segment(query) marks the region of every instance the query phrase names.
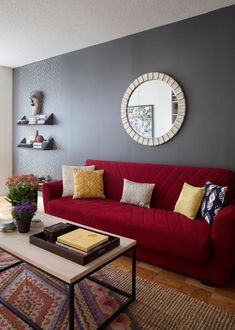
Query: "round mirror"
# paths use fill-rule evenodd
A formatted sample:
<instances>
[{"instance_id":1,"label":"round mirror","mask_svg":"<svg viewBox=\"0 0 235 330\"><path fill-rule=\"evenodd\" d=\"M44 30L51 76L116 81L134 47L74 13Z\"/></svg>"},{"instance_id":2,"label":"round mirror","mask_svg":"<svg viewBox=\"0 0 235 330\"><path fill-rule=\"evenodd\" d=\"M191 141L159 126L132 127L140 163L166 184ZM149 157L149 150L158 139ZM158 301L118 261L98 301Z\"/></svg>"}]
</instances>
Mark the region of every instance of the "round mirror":
<instances>
[{"instance_id":1,"label":"round mirror","mask_svg":"<svg viewBox=\"0 0 235 330\"><path fill-rule=\"evenodd\" d=\"M178 83L168 75L161 73L156 72L145 74L139 77L130 84L123 97L121 109L121 114L122 122L127 132L133 139L142 144L152 146L164 143L171 139L179 130L183 122L185 116L186 108L184 95L182 90Z\"/></svg>"}]
</instances>

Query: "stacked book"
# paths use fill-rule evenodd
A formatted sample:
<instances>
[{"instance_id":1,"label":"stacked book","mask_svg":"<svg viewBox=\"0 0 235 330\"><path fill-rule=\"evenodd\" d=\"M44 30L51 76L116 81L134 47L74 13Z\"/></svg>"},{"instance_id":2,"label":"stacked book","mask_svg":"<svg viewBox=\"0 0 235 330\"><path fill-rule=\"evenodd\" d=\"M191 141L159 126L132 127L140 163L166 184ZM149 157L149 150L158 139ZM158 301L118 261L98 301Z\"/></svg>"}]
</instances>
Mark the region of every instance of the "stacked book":
<instances>
[{"instance_id":1,"label":"stacked book","mask_svg":"<svg viewBox=\"0 0 235 330\"><path fill-rule=\"evenodd\" d=\"M41 125L46 123L47 119L47 116L45 115L39 115L37 119L37 124L41 124Z\"/></svg>"},{"instance_id":2,"label":"stacked book","mask_svg":"<svg viewBox=\"0 0 235 330\"><path fill-rule=\"evenodd\" d=\"M35 117L29 117L28 124L33 125L33 124L37 124L37 118Z\"/></svg>"},{"instance_id":3,"label":"stacked book","mask_svg":"<svg viewBox=\"0 0 235 330\"><path fill-rule=\"evenodd\" d=\"M29 120L26 118L24 118L17 121L18 126L19 125L22 124L20 125L27 124L29 123Z\"/></svg>"},{"instance_id":4,"label":"stacked book","mask_svg":"<svg viewBox=\"0 0 235 330\"><path fill-rule=\"evenodd\" d=\"M33 148L38 149L43 149L46 145L48 141L44 140L46 141L40 142L33 142Z\"/></svg>"},{"instance_id":5,"label":"stacked book","mask_svg":"<svg viewBox=\"0 0 235 330\"><path fill-rule=\"evenodd\" d=\"M5 232L11 232L15 230L16 228L15 224L13 220L7 220L5 221L0 223L0 231Z\"/></svg>"},{"instance_id":6,"label":"stacked book","mask_svg":"<svg viewBox=\"0 0 235 330\"><path fill-rule=\"evenodd\" d=\"M96 247L97 247L107 241L108 241L108 236L98 233L81 228L80 228L59 236L57 238L56 244L60 245L60 246L84 253L88 253L89 252Z\"/></svg>"},{"instance_id":7,"label":"stacked book","mask_svg":"<svg viewBox=\"0 0 235 330\"><path fill-rule=\"evenodd\" d=\"M45 124L46 120L42 119L38 119L37 122L37 124Z\"/></svg>"}]
</instances>

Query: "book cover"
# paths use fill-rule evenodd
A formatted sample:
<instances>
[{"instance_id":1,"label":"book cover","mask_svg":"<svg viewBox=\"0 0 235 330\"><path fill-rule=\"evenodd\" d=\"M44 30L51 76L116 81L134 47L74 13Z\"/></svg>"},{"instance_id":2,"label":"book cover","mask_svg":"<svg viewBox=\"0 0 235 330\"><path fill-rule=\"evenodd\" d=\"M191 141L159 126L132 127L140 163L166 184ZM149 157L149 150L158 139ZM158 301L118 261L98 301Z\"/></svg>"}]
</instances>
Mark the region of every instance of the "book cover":
<instances>
[{"instance_id":1,"label":"book cover","mask_svg":"<svg viewBox=\"0 0 235 330\"><path fill-rule=\"evenodd\" d=\"M65 234L57 237L57 241L61 243L81 250L85 252L89 252L90 250L103 243L107 241L108 241L108 236L91 231L84 229L80 228Z\"/></svg>"},{"instance_id":2,"label":"book cover","mask_svg":"<svg viewBox=\"0 0 235 330\"><path fill-rule=\"evenodd\" d=\"M67 250L72 251L78 252L84 256L88 255L87 254L87 252L85 252L76 248L66 245L57 241L55 243L59 246Z\"/></svg>"}]
</instances>

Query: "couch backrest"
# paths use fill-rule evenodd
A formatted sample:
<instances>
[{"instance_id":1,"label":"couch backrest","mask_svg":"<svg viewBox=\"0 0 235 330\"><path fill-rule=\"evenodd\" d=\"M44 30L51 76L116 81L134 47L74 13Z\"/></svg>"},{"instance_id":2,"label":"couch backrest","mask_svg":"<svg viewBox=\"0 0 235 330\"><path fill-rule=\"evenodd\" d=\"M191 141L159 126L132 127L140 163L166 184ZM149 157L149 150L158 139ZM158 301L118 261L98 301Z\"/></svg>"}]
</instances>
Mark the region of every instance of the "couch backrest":
<instances>
[{"instance_id":1,"label":"couch backrest","mask_svg":"<svg viewBox=\"0 0 235 330\"><path fill-rule=\"evenodd\" d=\"M228 186L228 200L231 200L233 192L233 172L229 170L218 168L196 167L170 165L152 164L128 162L123 162L99 160L92 160L90 159L86 161L86 165L95 165L97 169L104 169L104 181L106 198L120 201L123 187L123 179L125 178L132 181L144 183L155 183L155 187L153 193L151 203L151 207L156 207L168 210L173 210L183 185L186 182L195 186L203 186L206 180L209 180L218 185Z\"/></svg>"}]
</instances>

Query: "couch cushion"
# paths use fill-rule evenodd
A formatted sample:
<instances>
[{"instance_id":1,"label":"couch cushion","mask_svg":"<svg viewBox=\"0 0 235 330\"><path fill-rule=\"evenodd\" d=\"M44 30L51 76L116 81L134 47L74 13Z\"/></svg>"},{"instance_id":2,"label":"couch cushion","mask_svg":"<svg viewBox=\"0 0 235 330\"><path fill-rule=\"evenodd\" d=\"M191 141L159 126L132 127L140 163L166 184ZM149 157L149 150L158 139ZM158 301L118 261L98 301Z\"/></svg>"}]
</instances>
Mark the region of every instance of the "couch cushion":
<instances>
[{"instance_id":1,"label":"couch cushion","mask_svg":"<svg viewBox=\"0 0 235 330\"><path fill-rule=\"evenodd\" d=\"M105 198L104 193L104 186L103 179L104 171L102 170L93 170L93 171L74 169L74 192L73 199L94 198Z\"/></svg>"},{"instance_id":2,"label":"couch cushion","mask_svg":"<svg viewBox=\"0 0 235 330\"><path fill-rule=\"evenodd\" d=\"M62 165L62 169L63 187L63 193L62 195L63 197L68 196L73 196L74 192L74 175L73 170L75 169L92 170L96 169L94 165L88 166L72 166Z\"/></svg>"},{"instance_id":3,"label":"couch cushion","mask_svg":"<svg viewBox=\"0 0 235 330\"><path fill-rule=\"evenodd\" d=\"M138 206L145 207L149 208L150 206L151 198L153 190L155 185L154 184L142 183L138 183L130 181L126 179L124 179L124 185L123 190L122 197L120 201L122 203L130 204Z\"/></svg>"},{"instance_id":4,"label":"couch cushion","mask_svg":"<svg viewBox=\"0 0 235 330\"><path fill-rule=\"evenodd\" d=\"M203 220L199 220L192 221L182 215L169 211L150 208L144 208L132 205L122 204L120 202L111 200L73 200L70 196L49 201L48 209L48 213L60 217L103 230L135 239L142 246L174 255L183 257L201 262L206 262L210 259L211 237L211 227Z\"/></svg>"},{"instance_id":5,"label":"couch cushion","mask_svg":"<svg viewBox=\"0 0 235 330\"><path fill-rule=\"evenodd\" d=\"M201 204L204 196L205 194L205 188L203 187L195 187L186 183L184 183L183 187L180 194L174 209L174 212L176 212L186 216L192 220L194 220L196 217Z\"/></svg>"},{"instance_id":6,"label":"couch cushion","mask_svg":"<svg viewBox=\"0 0 235 330\"><path fill-rule=\"evenodd\" d=\"M208 179L215 184L222 186L228 186L228 201L231 200L233 192L233 175L232 171L226 169L201 167L168 165L127 162L121 162L98 160L87 160L85 165L95 165L96 169L105 169L104 178L105 194L106 198L120 201L123 188L123 179L125 178L131 181L142 183L154 183L155 187L153 191L151 202L151 207L161 208L167 210L173 210L184 183L185 182L194 186L203 186Z\"/></svg>"},{"instance_id":7,"label":"couch cushion","mask_svg":"<svg viewBox=\"0 0 235 330\"><path fill-rule=\"evenodd\" d=\"M226 197L227 187L224 187L215 185L209 181L208 180L205 184L206 194L203 201L201 208L201 216L211 225L215 218L218 213L222 208L224 205L226 201Z\"/></svg>"}]
</instances>

